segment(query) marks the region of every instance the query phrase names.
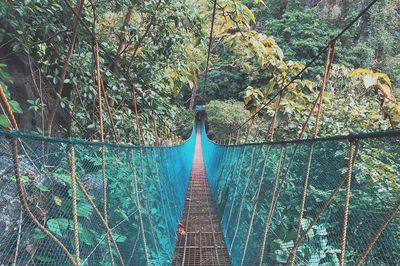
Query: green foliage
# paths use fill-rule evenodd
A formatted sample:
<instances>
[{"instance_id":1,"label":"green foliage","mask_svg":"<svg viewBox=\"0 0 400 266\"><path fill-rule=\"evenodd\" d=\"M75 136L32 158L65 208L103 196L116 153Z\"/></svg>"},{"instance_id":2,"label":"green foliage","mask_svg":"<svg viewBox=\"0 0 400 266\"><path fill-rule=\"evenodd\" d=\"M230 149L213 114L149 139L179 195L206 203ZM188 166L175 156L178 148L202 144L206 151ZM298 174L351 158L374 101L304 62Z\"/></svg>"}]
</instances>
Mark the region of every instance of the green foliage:
<instances>
[{"instance_id":1,"label":"green foliage","mask_svg":"<svg viewBox=\"0 0 400 266\"><path fill-rule=\"evenodd\" d=\"M244 98L244 102L246 109L250 111L251 114L255 114L255 113L260 111L262 106L262 102L264 101L264 96L262 92L258 89L253 88L249 86L245 92Z\"/></svg>"},{"instance_id":2,"label":"green foliage","mask_svg":"<svg viewBox=\"0 0 400 266\"><path fill-rule=\"evenodd\" d=\"M148 142L154 141L154 131L151 120L154 115L159 125L168 120L168 127L173 128L174 109L183 107L187 96L196 85L198 89L197 101L207 103L214 99L223 100L240 100L248 87L259 89L266 99L287 83L296 72L324 46L329 38L337 32L359 12L360 5L343 1L336 3L320 3L314 7L312 2L300 0L290 1L284 6L284 1L272 0L266 4L261 1L223 1L218 4L208 83L204 89L204 65L207 40L210 22L207 18L211 13L211 6L205 1L183 1L165 2L154 0L133 2L129 1L93 2L93 6L84 6L83 21L96 32L104 49L100 54L102 73L118 134L122 142L139 142L135 129L134 111L131 102L132 86L137 92L137 101L143 130ZM44 76L57 88L60 83L60 73L71 36L70 27L74 13L64 4L51 1L28 1L23 5L11 2L2 3L2 12L8 15L7 22L12 30L0 29L0 40L8 42L12 52L24 51L30 54L39 66ZM358 67L380 69L393 80L392 93L396 98L398 84L397 61L399 52L395 45L399 37L394 30L399 20L394 3L387 0L380 3L342 38L337 46L336 62L350 69ZM54 96L61 99L61 107L70 111L73 116L73 134L90 138L97 133L98 114L91 111L96 109L97 90L94 78L92 47L92 39L84 27L80 27L78 38L65 82L65 93ZM308 92L307 85L299 83L295 93L282 101L286 109L278 115L279 121L292 115L306 111L314 94ZM46 112L51 105L32 99L28 102L30 110ZM319 60L305 77L317 80L314 75L322 73L323 60ZM112 140L111 122L105 114L106 139ZM394 117L396 108L392 106L384 112L389 116ZM281 126L293 131L300 121ZM263 112L267 121L271 119L273 107ZM124 25L128 10L132 10L130 22ZM116 52L123 39L123 53L117 56ZM189 130L179 131L183 138ZM118 62L118 69L113 68L115 58ZM130 80L120 74L120 70L126 73ZM2 79L10 79L1 71ZM287 137L297 136L291 132ZM378 10L386 10L381 15Z\"/></svg>"},{"instance_id":3,"label":"green foliage","mask_svg":"<svg viewBox=\"0 0 400 266\"><path fill-rule=\"evenodd\" d=\"M365 57L373 47L369 46L370 50L360 49L354 52L347 41L337 43L336 64L326 92L324 96L320 135L327 136L352 132L372 131L398 127L399 107L395 90L388 75L378 71L366 70L355 70L352 75L351 69L360 64L369 65L370 60ZM246 78L242 88L245 106L253 113L258 112L263 104L271 96L276 94L278 90L288 84L291 80L305 66L300 63L284 60L282 51L274 40L254 31L246 31L225 36L227 46L236 57L233 64L236 72L246 72ZM258 6L252 8L260 19L268 18L265 32L274 36L282 46L287 58L307 62L317 54L320 48L324 46L329 39L328 35L336 34L342 25L337 21L328 19L329 14L313 9L304 8L297 4L290 4L284 11L281 17L270 18L274 12ZM319 60L316 67L312 67L310 73L304 73L305 77L312 77L312 81L301 78L292 82L283 95L275 123L275 139L290 139L297 138L318 94L318 89L322 85L320 76L314 77L323 71L323 60ZM265 118L266 125L270 123L278 102L274 101L259 114ZM267 135L255 130L250 132L252 141L266 140ZM305 137L309 137L316 120L312 117ZM348 34L355 34L363 28L353 30L344 37L349 38ZM222 52L221 59L226 60L231 58ZM368 46L362 41L352 43L361 46ZM355 81L361 79L364 89ZM352 17L356 12L349 11L348 16ZM332 31L328 31L327 27L332 27ZM363 51L359 55L357 51ZM357 61L351 60L349 56Z\"/></svg>"},{"instance_id":4,"label":"green foliage","mask_svg":"<svg viewBox=\"0 0 400 266\"><path fill-rule=\"evenodd\" d=\"M27 102L28 102L30 106L29 106L28 110L33 110L31 111L37 112L41 111L44 106L45 108L45 104L42 105L40 98L38 98L34 100L27 100Z\"/></svg>"},{"instance_id":5,"label":"green foliage","mask_svg":"<svg viewBox=\"0 0 400 266\"><path fill-rule=\"evenodd\" d=\"M208 134L215 141L243 141L247 131L251 142L264 141L276 109L275 139L296 139L320 91L324 60L318 60L315 66L288 86L279 104L276 98L265 110L260 108L292 80L328 40L353 18L362 6L362 1L319 1L317 6L306 0L286 1L272 0L263 5L263 1L218 1L207 86L204 86L206 50L211 8L209 1L112 0L107 2L95 0L84 8L82 19L98 36L102 47L100 54L101 72L117 133L123 143L141 143L136 126L141 128L145 144L155 143L156 130L161 140L178 137L183 140L191 135L194 113L185 109L186 101L194 88L199 89L196 101L206 103ZM335 62L323 101L319 136L326 136L398 128L400 121L399 91L400 73L399 26L398 1L383 0L337 43ZM72 115L72 135L97 139L99 118L93 52L93 38L81 24L61 96L54 93L61 82L60 77L71 37L72 11L61 1L26 0L0 2L0 14L8 26L0 29L0 45L11 54L26 53L35 61L51 91L46 97L60 100L60 106ZM106 155L108 184L108 205L114 207L109 216L110 224L124 224L111 232L118 242L134 248L141 236L133 240L132 235L139 234L140 215L146 215L145 223L151 225L154 231L143 231L149 243L165 248L175 241L175 231L166 236L165 211L158 204L173 194L161 189L164 180L156 180L167 167L173 167L184 158L177 157L172 160L150 149L136 149L125 153L118 150ZM352 203L366 211L371 205L384 206L387 199L395 200L399 187L398 155L392 151L394 143L363 143L356 162ZM61 167L50 175L55 184L40 183L23 174L22 181L27 191L45 198L54 211L47 214L44 225L59 238L72 236L73 232L71 212L72 184L65 158L57 158L66 151L64 146L54 151L54 161L43 163L43 168ZM284 264L295 241L295 221L287 217L299 217L298 207L305 167L305 162L296 160L285 182L283 202L278 202L271 228L275 237L267 247L271 264ZM304 245L299 246L298 256L313 265L338 264L338 250L327 234L340 234L338 218L342 213L343 197L339 197L318 224L313 227ZM333 177L343 176L346 165L346 146L341 143L334 147L321 145L314 156L326 164L314 160L307 199L315 206L324 203L333 187ZM84 147L77 154L78 177L86 177L83 184L91 189L91 197L97 206L102 206L101 149ZM83 249L98 249L106 255L107 247L98 225L94 223L95 211L78 188L77 210L79 235ZM260 169L266 152L260 148L262 156L254 157L255 150L247 149L235 176L241 178L229 187L244 191L247 218L257 191L254 180L262 176ZM14 113L20 114L24 111L17 102L11 99L9 91L13 88L13 78L5 70L5 64L0 64L0 80ZM28 109L39 115L53 107L39 98L27 99ZM261 192L266 201L261 204L258 226L265 222L271 197L264 188ZM110 117L104 113L106 140L113 140ZM39 263L56 263L57 257L41 255L34 258ZM350 244L348 262L355 263L358 246ZM43 245L46 236L36 228L31 237ZM132 105L135 89L140 125L136 125L136 114ZM238 132L234 131L259 110L260 114ZM5 115L0 113L0 127L11 127ZM310 137L316 122L313 117L304 137ZM278 151L272 151L268 165L279 160ZM267 186L273 187L273 171L268 171ZM218 196L218 204L227 199L231 190ZM299 158L306 158L309 149L298 150ZM302 231L310 224L309 214L302 222ZM149 253L151 262L158 257L154 248ZM383 264L385 257L373 258L376 265ZM131 258L144 251L138 248L129 254ZM105 256L99 264L111 264L110 259ZM252 172L249 187L243 180ZM384 197L372 197L374 191L380 191ZM136 193L143 208L139 213ZM356 214L369 221L368 214ZM379 221L371 221L374 228L379 226ZM244 237L245 230L239 230L239 237ZM124 23L130 11L131 20ZM162 263L172 259L161 257ZM53 192L52 185L61 188ZM252 170L252 163L259 166ZM225 182L223 176L217 182ZM306 213L315 211L311 207ZM66 243L70 249L73 243Z\"/></svg>"},{"instance_id":6,"label":"green foliage","mask_svg":"<svg viewBox=\"0 0 400 266\"><path fill-rule=\"evenodd\" d=\"M8 101L10 105L11 109L14 114L22 114L23 110L22 109L17 101L11 99L11 96L9 92L7 84L13 84L13 80L12 77L3 69L7 66L4 64L0 64L0 86L2 87ZM11 125L6 114L0 114L0 127L5 128L9 128L12 126Z\"/></svg>"},{"instance_id":7,"label":"green foliage","mask_svg":"<svg viewBox=\"0 0 400 266\"><path fill-rule=\"evenodd\" d=\"M281 45L286 54L287 58L305 63L307 62L318 54L320 47L325 46L327 41L334 33L327 30L327 26L324 21L318 20L318 14L311 10L306 10L304 11L294 11L285 13L282 18L278 19L265 20L266 26L265 26L267 34L275 37L277 42ZM322 60L319 64L322 65Z\"/></svg>"},{"instance_id":8,"label":"green foliage","mask_svg":"<svg viewBox=\"0 0 400 266\"><path fill-rule=\"evenodd\" d=\"M208 133L211 138L217 140L228 139L228 134L236 128L237 128L250 117L250 112L246 110L241 102L229 100L225 101L218 101L214 100L216 101L212 101L206 105L207 119L207 123L209 128ZM236 135L231 137L236 138Z\"/></svg>"},{"instance_id":9,"label":"green foliage","mask_svg":"<svg viewBox=\"0 0 400 266\"><path fill-rule=\"evenodd\" d=\"M267 8L255 5L252 9L255 13L261 29L265 34L273 36L281 46L288 58L303 63L314 57L320 49L325 46L329 39L340 31L364 8L365 4L355 1L345 1L319 2L315 7L313 1L289 1L288 6L282 6L281 1L272 0ZM358 23L351 28L339 41L337 46L336 61L350 68L370 68L379 69L387 73L394 80L395 88L399 87L398 79L399 73L397 68L393 67L400 52L396 45L399 41L400 36L396 33L400 20L396 1L384 0L376 4L367 15L363 16ZM311 73L322 73L323 59L317 62L317 67L313 67Z\"/></svg>"},{"instance_id":10,"label":"green foliage","mask_svg":"<svg viewBox=\"0 0 400 266\"><path fill-rule=\"evenodd\" d=\"M198 61L204 54L203 50L205 37L203 15L196 11L201 3L181 1L166 2L155 0L153 1L113 1L106 3L102 1L94 1L92 6L84 6L83 15L83 22L94 30L99 37L102 48L100 52L100 62L103 79L106 83L106 88L118 134L122 142L140 142L134 134L136 128L131 98L132 88L137 90L137 102L141 118L142 130L150 143L154 138L154 131L150 121L154 113L157 118L157 123L161 123L174 115L171 111L175 109L171 100L178 95L181 87L187 85L192 87L197 78L197 72L202 61ZM64 2L58 3L51 1L27 1L24 5L14 2L2 3L2 11L6 10L8 14L6 22L12 30L0 30L0 40L6 40L7 44L14 53L25 52L31 55L40 68L42 73L56 90L60 84L60 75L72 34L70 26L74 15ZM78 32L78 41L75 46L64 83L64 91L62 95L49 95L60 99L60 107L69 111L73 117L72 134L90 138L96 131L98 115L90 109L96 106L97 93L92 52L93 40L85 27L81 26ZM32 98L28 103L30 110L37 112L41 111L45 113L54 106L50 104L44 105ZM112 140L111 122L105 114L106 139ZM131 12L131 18L127 25L123 25L129 9ZM122 43L124 49L121 55L115 54ZM117 70L114 61L119 65Z\"/></svg>"},{"instance_id":11,"label":"green foliage","mask_svg":"<svg viewBox=\"0 0 400 266\"><path fill-rule=\"evenodd\" d=\"M229 66L225 67L222 67L218 69L211 69L208 74L208 80L206 88L203 81L198 85L200 89L197 96L197 102L207 103L211 100L215 99L222 100L232 100L239 99L239 95L243 90L249 82L243 72L241 72L234 68Z\"/></svg>"},{"instance_id":12,"label":"green foliage","mask_svg":"<svg viewBox=\"0 0 400 266\"><path fill-rule=\"evenodd\" d=\"M174 119L175 123L174 124L175 129L174 132L176 135L180 136L184 139L188 139L190 136L192 132L194 120L194 115L193 111L186 110L184 109L180 109L179 111L178 109Z\"/></svg>"}]
</instances>

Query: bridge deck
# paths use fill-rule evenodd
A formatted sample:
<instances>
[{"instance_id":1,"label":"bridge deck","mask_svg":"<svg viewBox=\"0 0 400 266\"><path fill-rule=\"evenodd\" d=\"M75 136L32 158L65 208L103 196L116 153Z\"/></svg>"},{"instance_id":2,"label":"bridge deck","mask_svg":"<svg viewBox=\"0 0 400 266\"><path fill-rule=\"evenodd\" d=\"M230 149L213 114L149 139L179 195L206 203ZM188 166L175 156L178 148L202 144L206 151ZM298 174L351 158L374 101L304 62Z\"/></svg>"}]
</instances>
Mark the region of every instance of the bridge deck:
<instances>
[{"instance_id":1,"label":"bridge deck","mask_svg":"<svg viewBox=\"0 0 400 266\"><path fill-rule=\"evenodd\" d=\"M184 211L181 222L185 230L185 234L178 234L178 238L173 265L230 265L223 237L221 233L219 220L216 214L215 209L207 179L203 159L201 142L200 125L197 129L195 151L192 170L189 185Z\"/></svg>"}]
</instances>

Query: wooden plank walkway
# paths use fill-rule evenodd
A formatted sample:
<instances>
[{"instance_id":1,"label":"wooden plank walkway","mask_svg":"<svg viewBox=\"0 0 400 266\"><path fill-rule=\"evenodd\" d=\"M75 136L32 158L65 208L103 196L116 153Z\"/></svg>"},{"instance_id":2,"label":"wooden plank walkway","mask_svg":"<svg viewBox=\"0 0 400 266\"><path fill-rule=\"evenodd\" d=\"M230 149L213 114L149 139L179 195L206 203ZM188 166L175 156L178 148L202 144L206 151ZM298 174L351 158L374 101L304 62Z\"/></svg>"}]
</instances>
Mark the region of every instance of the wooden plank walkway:
<instances>
[{"instance_id":1,"label":"wooden plank walkway","mask_svg":"<svg viewBox=\"0 0 400 266\"><path fill-rule=\"evenodd\" d=\"M221 232L219 219L216 214L205 170L202 151L201 140L200 125L197 127L195 152L187 196L181 223L184 227L185 233L180 235L178 233L178 238L173 265L230 265L229 259L223 237Z\"/></svg>"}]
</instances>

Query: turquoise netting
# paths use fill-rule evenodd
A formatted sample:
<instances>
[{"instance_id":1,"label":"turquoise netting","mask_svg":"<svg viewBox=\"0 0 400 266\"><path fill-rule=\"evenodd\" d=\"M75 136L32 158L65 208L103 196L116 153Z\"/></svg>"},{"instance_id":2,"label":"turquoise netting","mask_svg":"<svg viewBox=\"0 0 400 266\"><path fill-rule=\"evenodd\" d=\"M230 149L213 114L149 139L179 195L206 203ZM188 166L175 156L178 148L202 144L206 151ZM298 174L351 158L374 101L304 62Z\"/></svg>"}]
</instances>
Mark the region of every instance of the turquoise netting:
<instances>
[{"instance_id":1,"label":"turquoise netting","mask_svg":"<svg viewBox=\"0 0 400 266\"><path fill-rule=\"evenodd\" d=\"M350 137L339 137L310 141L299 141L241 145L218 145L208 139L203 123L202 136L204 159L213 197L220 217L227 248L233 265L282 265L288 262L290 253L296 243L306 171L310 169L304 212L300 227L300 236L305 235L298 246L293 265L339 265L342 237L342 229L345 205L346 185L345 177L348 170L349 140L356 141L356 152L351 179L351 187L345 256L345 264L355 265L383 224L394 213L394 218L379 237L364 261L365 265L400 265L400 216L399 212L400 196L400 131L379 135L368 134ZM313 227L311 223L321 211L321 215ZM306 167L312 152L310 167Z\"/></svg>"},{"instance_id":2,"label":"turquoise netting","mask_svg":"<svg viewBox=\"0 0 400 266\"><path fill-rule=\"evenodd\" d=\"M372 249L365 258L365 265L400 265L400 193L400 132L339 137L309 141L299 141L238 145L218 145L208 139L202 124L203 153L211 190L221 222L227 248L233 265L282 265L287 263L293 253L295 265L338 265L341 251L347 183L345 177L348 170L350 141L356 145L351 182L345 258L346 264L355 266L370 245ZM76 260L72 203L72 183L68 154L74 148L77 179L81 186L77 186L77 207L80 262L85 265L111 265L111 258L120 266L119 253L126 265L169 265L173 260L177 229L185 199L193 157L195 134L182 145L170 147L136 147L70 139L53 139L12 131L0 131L0 264L35 265L48 264L52 265L71 264L71 260L55 241L43 233L22 208L15 175L12 140L18 140L18 161L25 199L32 214L66 249ZM107 200L108 222L112 237L109 248L103 216L102 146L105 152L105 175L107 179ZM304 182L308 169L309 175L302 219L299 224Z\"/></svg>"},{"instance_id":3,"label":"turquoise netting","mask_svg":"<svg viewBox=\"0 0 400 266\"><path fill-rule=\"evenodd\" d=\"M60 241L75 258L72 204L72 184L67 152L73 145L75 153L75 164L77 176L94 205L85 196L82 189L78 186L77 191L77 207L80 262L85 265L111 265L111 258L106 235L107 230L96 209L103 215L102 146L105 150L105 172L107 179L107 198L108 224L125 265L169 265L173 260L177 229L184 204L193 157L196 127L191 138L180 146L164 147L138 147L89 142L73 139L53 139L12 131L0 131L0 265L35 265L48 264L55 265L72 264L65 252L36 226L22 208L15 176L15 165L13 159L12 139L18 139L19 169L27 202L30 210L39 222ZM117 250L111 240L111 252L115 264L121 265Z\"/></svg>"}]
</instances>

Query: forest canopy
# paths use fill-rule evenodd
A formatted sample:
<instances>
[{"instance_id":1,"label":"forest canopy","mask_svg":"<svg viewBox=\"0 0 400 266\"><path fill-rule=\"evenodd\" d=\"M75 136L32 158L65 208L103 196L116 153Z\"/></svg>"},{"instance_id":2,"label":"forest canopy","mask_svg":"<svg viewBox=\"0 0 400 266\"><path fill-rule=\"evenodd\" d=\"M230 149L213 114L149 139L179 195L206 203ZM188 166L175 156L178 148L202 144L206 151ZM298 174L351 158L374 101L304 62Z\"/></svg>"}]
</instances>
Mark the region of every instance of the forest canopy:
<instances>
[{"instance_id":1,"label":"forest canopy","mask_svg":"<svg viewBox=\"0 0 400 266\"><path fill-rule=\"evenodd\" d=\"M114 265L114 256L120 265L167 265L181 253L174 253L175 245L181 241L184 263L187 245L198 244L205 252L195 250L185 258L212 258L206 250L215 250L218 263L219 250L229 247L229 258L233 265L253 265L254 259L273 265L339 265L343 264L360 265L367 256L369 265L398 265L400 245L399 201L400 69L400 0L17 0L1 0L0 5L0 120L0 229L0 264L37 264ZM194 133L195 109L206 110L205 128ZM214 222L224 230L214 230ZM198 224L199 231L188 225ZM217 244L215 234L222 238Z\"/></svg>"},{"instance_id":2,"label":"forest canopy","mask_svg":"<svg viewBox=\"0 0 400 266\"><path fill-rule=\"evenodd\" d=\"M88 139L98 139L98 94L96 76L95 40L98 40L101 82L107 103L103 103L106 140L128 143L162 144L167 138L177 142L188 137L192 123L192 110L195 104L204 104L209 112L209 122L214 125L211 136L216 140L229 139L226 129L245 122L251 114L258 113L242 132L250 132L250 141L261 141L269 138L269 126L278 103L275 99L265 108L259 109L296 76L307 63L367 5L369 1L257 0L217 0L213 37L210 48L210 59L206 85L204 84L213 1L158 0L142 1L116 1L80 0L72 1L26 0L21 1L4 1L0 3L0 82L7 92L22 130L53 136L77 136ZM355 132L376 131L398 128L400 120L400 45L400 1L383 0L378 2L347 31L336 43L336 52L324 99L320 135L325 136ZM325 58L324 53L308 70L295 80L283 95L274 123L275 139L291 139L297 137L321 87ZM0 114L0 127L10 127L5 115Z\"/></svg>"}]
</instances>

